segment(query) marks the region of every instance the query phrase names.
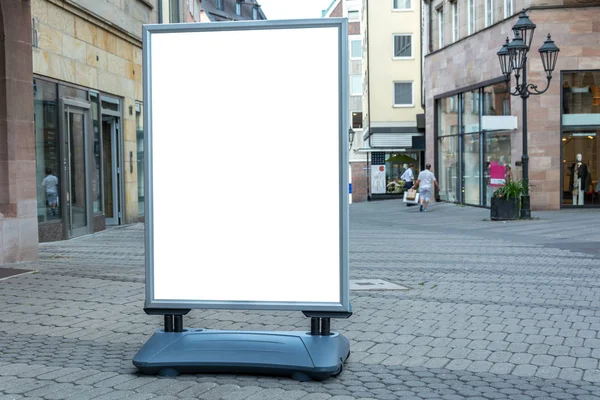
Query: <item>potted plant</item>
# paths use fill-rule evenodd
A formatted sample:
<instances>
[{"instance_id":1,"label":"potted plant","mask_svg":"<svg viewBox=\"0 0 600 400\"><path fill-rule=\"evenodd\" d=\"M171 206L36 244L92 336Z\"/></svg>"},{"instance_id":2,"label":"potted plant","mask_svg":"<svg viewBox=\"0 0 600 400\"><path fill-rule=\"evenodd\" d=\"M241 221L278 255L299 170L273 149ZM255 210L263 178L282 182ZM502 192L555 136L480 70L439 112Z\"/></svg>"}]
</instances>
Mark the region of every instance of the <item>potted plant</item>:
<instances>
[{"instance_id":1,"label":"potted plant","mask_svg":"<svg viewBox=\"0 0 600 400\"><path fill-rule=\"evenodd\" d=\"M512 220L519 219L520 215L521 202L521 198L525 191L525 184L521 181L514 181L510 180L502 187L495 191L491 199L491 211L490 216L492 220Z\"/></svg>"}]
</instances>

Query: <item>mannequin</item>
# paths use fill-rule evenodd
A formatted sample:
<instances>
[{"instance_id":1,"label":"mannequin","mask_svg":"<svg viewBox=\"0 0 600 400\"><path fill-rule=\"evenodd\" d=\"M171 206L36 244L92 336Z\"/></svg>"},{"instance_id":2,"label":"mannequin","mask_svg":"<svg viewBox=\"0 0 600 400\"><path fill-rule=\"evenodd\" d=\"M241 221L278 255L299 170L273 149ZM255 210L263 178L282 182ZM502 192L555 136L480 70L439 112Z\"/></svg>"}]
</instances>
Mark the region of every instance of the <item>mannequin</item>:
<instances>
[{"instance_id":1,"label":"mannequin","mask_svg":"<svg viewBox=\"0 0 600 400\"><path fill-rule=\"evenodd\" d=\"M570 189L573 194L573 205L584 205L584 194L586 189L585 185L587 180L588 171L587 166L583 161L582 154L576 154L577 162L572 164L570 168L571 173L570 182Z\"/></svg>"}]
</instances>

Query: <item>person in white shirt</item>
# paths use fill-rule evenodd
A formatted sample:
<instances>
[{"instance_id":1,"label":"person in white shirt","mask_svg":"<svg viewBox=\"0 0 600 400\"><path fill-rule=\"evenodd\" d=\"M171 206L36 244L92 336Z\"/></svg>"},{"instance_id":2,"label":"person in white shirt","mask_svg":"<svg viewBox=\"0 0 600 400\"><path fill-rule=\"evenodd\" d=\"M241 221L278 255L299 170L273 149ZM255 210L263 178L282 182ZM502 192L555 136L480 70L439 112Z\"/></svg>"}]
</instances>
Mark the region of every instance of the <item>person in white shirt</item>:
<instances>
[{"instance_id":1,"label":"person in white shirt","mask_svg":"<svg viewBox=\"0 0 600 400\"><path fill-rule=\"evenodd\" d=\"M410 164L406 171L402 174L401 179L401 180L405 181L405 187L403 187L407 190L413 187L414 175L413 168L414 170L414 164Z\"/></svg>"},{"instance_id":2,"label":"person in white shirt","mask_svg":"<svg viewBox=\"0 0 600 400\"><path fill-rule=\"evenodd\" d=\"M420 211L426 211L432 194L433 184L439 190L439 186L434 174L430 170L431 166L432 165L428 163L425 170L421 171L415 184L415 189L420 185L419 195L420 201Z\"/></svg>"},{"instance_id":3,"label":"person in white shirt","mask_svg":"<svg viewBox=\"0 0 600 400\"><path fill-rule=\"evenodd\" d=\"M58 184L58 178L52 174L52 170L50 168L46 168L45 173L46 171L46 176L42 182L42 186L45 187L46 192L47 204L51 207L52 215L56 215L56 211L58 200L58 192L57 188Z\"/></svg>"}]
</instances>

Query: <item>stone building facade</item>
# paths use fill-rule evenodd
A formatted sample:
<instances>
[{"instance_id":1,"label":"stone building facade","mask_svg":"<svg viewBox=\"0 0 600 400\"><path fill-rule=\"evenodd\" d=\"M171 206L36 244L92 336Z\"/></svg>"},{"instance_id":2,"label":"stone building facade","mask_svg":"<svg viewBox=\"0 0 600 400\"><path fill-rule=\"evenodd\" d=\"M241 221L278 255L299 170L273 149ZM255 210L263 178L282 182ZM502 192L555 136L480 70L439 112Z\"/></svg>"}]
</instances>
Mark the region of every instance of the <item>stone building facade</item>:
<instances>
[{"instance_id":1,"label":"stone building facade","mask_svg":"<svg viewBox=\"0 0 600 400\"><path fill-rule=\"evenodd\" d=\"M141 40L142 24L158 22L157 1L143 0L128 1L120 0L31 0L31 7L34 110L34 123L36 143L36 161L37 213L40 241L60 240L104 229L106 225L115 225L135 222L143 218L143 168L141 163L143 140L142 44Z\"/></svg>"},{"instance_id":2,"label":"stone building facade","mask_svg":"<svg viewBox=\"0 0 600 400\"><path fill-rule=\"evenodd\" d=\"M30 2L23 0L1 0L0 5L0 226L0 264L34 260L38 258L38 229L36 215L35 148L33 137L33 96L31 88L32 65L31 46L32 40Z\"/></svg>"},{"instance_id":3,"label":"stone building facade","mask_svg":"<svg viewBox=\"0 0 600 400\"><path fill-rule=\"evenodd\" d=\"M426 36L423 44L427 54L424 61L424 80L426 103L427 159L435 160L435 171L442 187L441 198L447 201L482 206L490 206L490 197L511 173L513 180L521 177L522 134L522 98L509 95L501 72L497 54L507 37L513 38L511 28L516 23L520 10L525 9L536 28L527 63L528 81L544 90L547 81L538 52L548 33L560 49L557 63L546 93L528 98L528 133L529 178L532 185L532 210L600 206L600 189L598 185L600 160L600 1L555 0L550 2L533 0L472 0L455 2L436 0L427 2L423 8ZM578 153L586 167L585 174L575 175ZM581 183L574 189L573 176ZM514 91L514 74L511 83Z\"/></svg>"}]
</instances>

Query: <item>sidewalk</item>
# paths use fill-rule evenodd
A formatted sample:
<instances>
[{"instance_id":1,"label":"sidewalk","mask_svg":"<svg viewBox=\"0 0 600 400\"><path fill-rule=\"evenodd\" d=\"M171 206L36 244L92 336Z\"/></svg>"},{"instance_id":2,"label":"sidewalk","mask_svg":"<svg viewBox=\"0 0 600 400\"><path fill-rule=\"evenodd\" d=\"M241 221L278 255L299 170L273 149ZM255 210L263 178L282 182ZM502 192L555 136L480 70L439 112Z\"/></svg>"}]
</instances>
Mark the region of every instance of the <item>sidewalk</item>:
<instances>
[{"instance_id":1,"label":"sidewalk","mask_svg":"<svg viewBox=\"0 0 600 400\"><path fill-rule=\"evenodd\" d=\"M427 213L420 213L417 207L407 207L399 200L351 204L350 209L350 253L351 279L381 279L404 287L408 290L352 291L351 296L354 314L349 320L332 321L332 327L350 338L352 353L341 376L319 383L267 377L219 375L185 375L174 378L158 378L138 375L130 360L149 336L162 325L162 318L143 314L144 290L143 224L128 225L69 241L41 244L39 263L14 265L10 267L39 270L36 274L20 275L0 282L0 400L24 398L65 399L210 399L295 400L404 399L523 398L600 399L600 280L600 210L533 212L534 221L489 222L489 210L441 203L432 204ZM307 330L311 321L296 312L193 310L184 320L185 326L197 328L260 330Z\"/></svg>"}]
</instances>

